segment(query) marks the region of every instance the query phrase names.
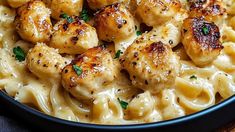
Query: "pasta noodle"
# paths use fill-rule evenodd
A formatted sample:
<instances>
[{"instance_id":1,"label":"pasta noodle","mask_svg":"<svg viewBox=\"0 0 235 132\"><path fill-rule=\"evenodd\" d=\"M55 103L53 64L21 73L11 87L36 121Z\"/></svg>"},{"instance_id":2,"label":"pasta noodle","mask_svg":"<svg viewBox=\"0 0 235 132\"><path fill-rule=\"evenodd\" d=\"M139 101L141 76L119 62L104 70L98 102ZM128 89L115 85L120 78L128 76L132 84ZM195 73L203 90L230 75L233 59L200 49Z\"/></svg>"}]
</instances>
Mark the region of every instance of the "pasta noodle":
<instances>
[{"instance_id":1,"label":"pasta noodle","mask_svg":"<svg viewBox=\"0 0 235 132\"><path fill-rule=\"evenodd\" d=\"M58 4L58 9L51 9L54 5L51 1L32 0L0 0L0 89L19 102L30 106L48 115L71 121L101 124L130 124L154 122L171 119L191 114L215 105L218 101L227 99L235 94L235 0L211 1L202 6L186 0L175 0L174 4L167 0L153 1L137 1L125 2L117 0L109 1L94 1L88 0L88 5L94 9L99 10L93 18L85 9L79 14L84 2L74 2L74 7L79 7L78 11L73 10L69 7ZM218 12L209 12L219 5L221 7ZM51 22L51 17L57 18ZM65 0L72 4L72 0ZM219 20L219 25L214 24ZM62 14L57 13L64 10ZM169 6L169 10L164 9ZM159 5L157 7L151 5Z\"/></svg>"}]
</instances>

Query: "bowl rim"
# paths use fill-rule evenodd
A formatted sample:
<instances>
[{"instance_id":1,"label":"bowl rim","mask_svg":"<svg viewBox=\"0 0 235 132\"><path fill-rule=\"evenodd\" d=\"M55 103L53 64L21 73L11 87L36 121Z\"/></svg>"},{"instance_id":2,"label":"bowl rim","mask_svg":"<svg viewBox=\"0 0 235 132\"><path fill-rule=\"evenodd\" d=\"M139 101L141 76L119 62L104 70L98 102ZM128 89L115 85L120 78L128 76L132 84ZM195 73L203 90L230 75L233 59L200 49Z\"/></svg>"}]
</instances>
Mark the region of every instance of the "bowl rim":
<instances>
[{"instance_id":1,"label":"bowl rim","mask_svg":"<svg viewBox=\"0 0 235 132\"><path fill-rule=\"evenodd\" d=\"M176 118L173 119L156 122L147 123L137 124L133 124L115 125L111 125L93 124L89 123L75 122L62 119L48 115L37 110L31 107L19 102L10 96L6 93L4 91L0 90L0 99L1 97L4 99L8 101L12 104L23 110L32 114L35 116L37 116L43 118L43 119L51 121L55 123L63 124L75 127L89 128L96 129L116 130L124 130L141 129L150 128L163 127L174 124L180 124L205 115L209 113L211 113L223 107L235 102L235 95L233 95L230 97L222 101L217 104L200 111L192 114Z\"/></svg>"}]
</instances>

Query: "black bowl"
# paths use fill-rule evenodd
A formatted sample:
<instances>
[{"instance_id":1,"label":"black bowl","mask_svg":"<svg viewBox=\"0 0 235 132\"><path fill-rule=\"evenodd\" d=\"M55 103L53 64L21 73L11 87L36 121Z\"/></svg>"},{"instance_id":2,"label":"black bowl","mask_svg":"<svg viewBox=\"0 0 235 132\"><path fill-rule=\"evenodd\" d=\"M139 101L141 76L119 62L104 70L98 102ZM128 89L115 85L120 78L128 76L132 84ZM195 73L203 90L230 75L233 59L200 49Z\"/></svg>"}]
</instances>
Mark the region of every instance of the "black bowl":
<instances>
[{"instance_id":1,"label":"black bowl","mask_svg":"<svg viewBox=\"0 0 235 132\"><path fill-rule=\"evenodd\" d=\"M216 105L196 113L186 116L170 120L153 123L142 124L132 125L99 125L83 123L73 122L64 120L47 115L27 106L16 101L5 93L0 90L0 102L5 105L5 108L7 108L16 114L18 118L24 119L28 123L34 126L47 131L68 131L70 132L84 130L89 131L87 130L98 131L126 131L130 130L141 131L147 130L148 131L210 131L214 130L219 127L228 123L235 119L235 96L233 96L220 103Z\"/></svg>"}]
</instances>

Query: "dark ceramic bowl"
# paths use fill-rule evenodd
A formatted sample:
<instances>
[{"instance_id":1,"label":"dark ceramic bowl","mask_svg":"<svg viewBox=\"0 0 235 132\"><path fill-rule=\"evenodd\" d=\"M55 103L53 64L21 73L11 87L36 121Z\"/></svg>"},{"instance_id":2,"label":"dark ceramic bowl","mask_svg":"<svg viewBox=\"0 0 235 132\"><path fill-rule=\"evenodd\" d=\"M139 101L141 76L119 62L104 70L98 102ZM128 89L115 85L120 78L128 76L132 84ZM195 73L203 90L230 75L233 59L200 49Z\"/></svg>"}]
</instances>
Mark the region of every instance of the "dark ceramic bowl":
<instances>
[{"instance_id":1,"label":"dark ceramic bowl","mask_svg":"<svg viewBox=\"0 0 235 132\"><path fill-rule=\"evenodd\" d=\"M34 126L37 128L47 131L57 131L55 132L62 131L66 132L81 131L90 131L88 130L97 131L121 131L119 130L126 131L130 130L141 131L148 131L146 132L153 131L184 131L184 132L188 131L192 132L193 131L211 131L228 123L235 119L235 95L222 102L218 104L197 113L182 117L170 120L153 123L142 124L132 125L100 125L81 123L68 121L49 116L16 101L12 98L8 96L5 92L0 91L0 102L5 105L4 108L6 108L12 112L14 112L17 117L25 121L29 124Z\"/></svg>"}]
</instances>

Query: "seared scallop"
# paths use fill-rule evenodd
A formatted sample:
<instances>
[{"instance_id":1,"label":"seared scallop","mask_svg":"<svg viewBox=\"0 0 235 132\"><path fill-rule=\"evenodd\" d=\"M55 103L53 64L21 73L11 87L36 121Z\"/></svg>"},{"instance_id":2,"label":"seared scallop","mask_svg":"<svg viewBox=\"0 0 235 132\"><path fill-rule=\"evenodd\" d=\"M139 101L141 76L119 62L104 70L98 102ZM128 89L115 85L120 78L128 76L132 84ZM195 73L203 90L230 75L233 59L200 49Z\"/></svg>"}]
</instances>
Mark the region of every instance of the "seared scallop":
<instances>
[{"instance_id":1,"label":"seared scallop","mask_svg":"<svg viewBox=\"0 0 235 132\"><path fill-rule=\"evenodd\" d=\"M86 51L87 49L92 48L98 45L98 38L96 33L96 29L85 23L84 21L80 20L76 17L70 17L71 21L72 20L71 24L68 20L64 19L60 20L54 27L53 29L54 29L49 46L59 49L60 54L61 53L74 54L80 54Z\"/></svg>"},{"instance_id":2,"label":"seared scallop","mask_svg":"<svg viewBox=\"0 0 235 132\"><path fill-rule=\"evenodd\" d=\"M50 7L52 13L52 17L55 19L59 20L60 19L60 15L63 13L65 13L71 16L74 15L79 16L81 11L82 11L83 4L83 0L51 0L51 2L48 2L48 7Z\"/></svg>"},{"instance_id":3,"label":"seared scallop","mask_svg":"<svg viewBox=\"0 0 235 132\"><path fill-rule=\"evenodd\" d=\"M180 10L181 6L179 0L140 0L142 1L138 4L136 14L140 17L143 22L149 26L157 26L163 24L168 21Z\"/></svg>"},{"instance_id":4,"label":"seared scallop","mask_svg":"<svg viewBox=\"0 0 235 132\"><path fill-rule=\"evenodd\" d=\"M60 74L62 70L62 69L65 65L66 61L65 60L58 52L58 51L53 48L48 47L47 45L42 43L37 43L34 48L30 49L27 55L26 59L27 63L26 63L29 70L38 77L42 79L60 79Z\"/></svg>"},{"instance_id":5,"label":"seared scallop","mask_svg":"<svg viewBox=\"0 0 235 132\"><path fill-rule=\"evenodd\" d=\"M31 0L7 0L8 3L11 7L16 8L17 8L25 4Z\"/></svg>"},{"instance_id":6,"label":"seared scallop","mask_svg":"<svg viewBox=\"0 0 235 132\"><path fill-rule=\"evenodd\" d=\"M109 41L113 41L125 39L131 36L135 31L135 26L133 17L124 5L118 3L106 7L102 9L95 15L95 26L97 30L98 36L100 40Z\"/></svg>"},{"instance_id":7,"label":"seared scallop","mask_svg":"<svg viewBox=\"0 0 235 132\"><path fill-rule=\"evenodd\" d=\"M175 79L179 72L180 68L180 66L179 57L174 54L169 44L163 44L160 40L159 42L155 42L147 40L144 40L144 38L139 38L141 39L135 40L137 41L130 46L129 46L123 56L120 60L121 63L123 68L128 72L133 85L144 90L149 90L152 94L157 93L162 90L162 89L171 87L174 83Z\"/></svg>"},{"instance_id":8,"label":"seared scallop","mask_svg":"<svg viewBox=\"0 0 235 132\"><path fill-rule=\"evenodd\" d=\"M183 33L183 38L182 42L186 51L188 55L196 65L201 66L211 63L220 53L220 52L223 48L223 47L220 41L220 34L219 29L213 22L209 22L205 20L202 18L189 18L184 21L182 35Z\"/></svg>"},{"instance_id":9,"label":"seared scallop","mask_svg":"<svg viewBox=\"0 0 235 132\"><path fill-rule=\"evenodd\" d=\"M94 98L96 94L105 89L103 87L113 81L116 75L116 71L114 65L111 55L103 46L99 46L99 47L92 48L90 49L73 60L71 64L68 65L63 69L62 74L62 84L64 88L68 91L75 97L78 99L83 100L90 100Z\"/></svg>"},{"instance_id":10,"label":"seared scallop","mask_svg":"<svg viewBox=\"0 0 235 132\"><path fill-rule=\"evenodd\" d=\"M94 10L100 9L106 6L113 4L123 2L127 0L87 0L89 7Z\"/></svg>"},{"instance_id":11,"label":"seared scallop","mask_svg":"<svg viewBox=\"0 0 235 132\"><path fill-rule=\"evenodd\" d=\"M33 43L40 42L45 42L49 41L52 29L52 26L50 18L50 10L47 8L46 7L44 3L38 0L34 1L33 1L26 4L17 9L17 15L15 18L15 23L17 32L18 32L22 39L29 41Z\"/></svg>"}]
</instances>

